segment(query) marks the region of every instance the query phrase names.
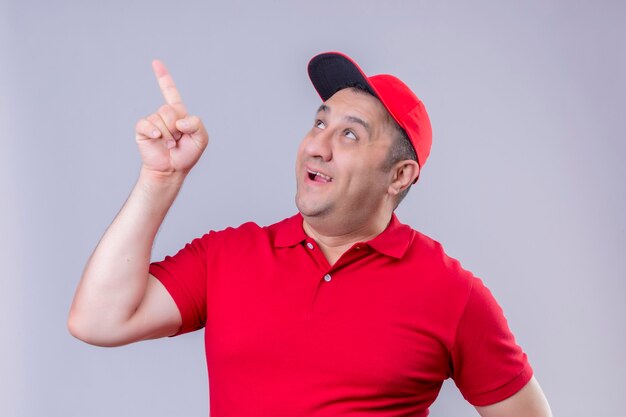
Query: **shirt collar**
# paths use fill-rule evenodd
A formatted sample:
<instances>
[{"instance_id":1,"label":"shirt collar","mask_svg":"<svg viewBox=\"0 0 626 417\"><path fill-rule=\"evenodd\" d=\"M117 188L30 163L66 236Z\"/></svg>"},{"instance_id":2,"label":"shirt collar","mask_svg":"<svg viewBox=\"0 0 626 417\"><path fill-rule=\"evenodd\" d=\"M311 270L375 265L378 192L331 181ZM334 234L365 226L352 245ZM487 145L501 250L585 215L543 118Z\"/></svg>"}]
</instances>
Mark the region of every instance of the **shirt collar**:
<instances>
[{"instance_id":1,"label":"shirt collar","mask_svg":"<svg viewBox=\"0 0 626 417\"><path fill-rule=\"evenodd\" d=\"M414 239L415 234L412 228L407 225L403 224L398 220L397 216L393 213L390 223L383 232L368 242L368 245L377 251L383 254L394 258L401 259L404 255Z\"/></svg>"},{"instance_id":2,"label":"shirt collar","mask_svg":"<svg viewBox=\"0 0 626 417\"><path fill-rule=\"evenodd\" d=\"M403 257L413 240L415 235L411 227L400 222L393 212L390 222L385 230L376 237L365 243L370 247L380 253L394 258L399 259ZM289 247L294 246L304 241L308 238L303 228L303 219L300 213L284 220L276 225L277 226L274 242L275 247Z\"/></svg>"},{"instance_id":3,"label":"shirt collar","mask_svg":"<svg viewBox=\"0 0 626 417\"><path fill-rule=\"evenodd\" d=\"M288 247L297 245L308 238L303 228L303 219L301 214L297 212L297 214L276 224L276 229L274 243L275 247Z\"/></svg>"}]
</instances>

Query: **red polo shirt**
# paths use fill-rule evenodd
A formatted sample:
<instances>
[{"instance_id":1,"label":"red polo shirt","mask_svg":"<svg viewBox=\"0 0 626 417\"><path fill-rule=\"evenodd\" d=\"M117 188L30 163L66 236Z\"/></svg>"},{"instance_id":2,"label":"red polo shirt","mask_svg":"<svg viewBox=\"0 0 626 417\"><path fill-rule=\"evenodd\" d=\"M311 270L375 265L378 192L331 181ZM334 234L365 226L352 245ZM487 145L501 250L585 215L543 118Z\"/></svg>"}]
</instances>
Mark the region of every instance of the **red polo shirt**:
<instances>
[{"instance_id":1,"label":"red polo shirt","mask_svg":"<svg viewBox=\"0 0 626 417\"><path fill-rule=\"evenodd\" d=\"M179 334L205 327L205 342L210 392L211 417L351 416L426 416L445 378L452 377L465 398L474 405L486 405L500 401L514 394L530 380L532 371L526 356L516 343L499 306L483 283L445 254L440 244L400 223L394 215L387 229L371 241L356 244L331 267L314 241L303 232L301 215L297 215L265 228L252 223L218 232L211 232L185 246L177 255L151 265L150 272L166 286L181 312L183 323Z\"/></svg>"}]
</instances>

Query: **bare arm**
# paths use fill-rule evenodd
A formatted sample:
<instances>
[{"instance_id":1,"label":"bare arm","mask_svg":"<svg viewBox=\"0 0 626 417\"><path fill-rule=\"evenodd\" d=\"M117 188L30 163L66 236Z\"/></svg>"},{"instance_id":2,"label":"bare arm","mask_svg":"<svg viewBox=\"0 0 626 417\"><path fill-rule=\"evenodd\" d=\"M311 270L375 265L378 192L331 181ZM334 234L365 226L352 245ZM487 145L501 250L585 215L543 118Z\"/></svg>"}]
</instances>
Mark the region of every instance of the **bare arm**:
<instances>
[{"instance_id":1,"label":"bare arm","mask_svg":"<svg viewBox=\"0 0 626 417\"><path fill-rule=\"evenodd\" d=\"M155 113L137 122L136 129L136 139L143 163L138 181L120 212L107 230L87 263L72 304L68 321L69 330L76 337L88 343L104 346L117 346L140 340L168 336L176 332L181 324L180 314L172 298L159 281L148 273L152 247L157 231L178 193L187 174L200 157L208 142L208 136L202 122L196 116L189 116L171 77L161 62L155 60L153 67L166 103Z\"/></svg>"},{"instance_id":2,"label":"bare arm","mask_svg":"<svg viewBox=\"0 0 626 417\"><path fill-rule=\"evenodd\" d=\"M534 376L522 389L512 396L500 402L487 406L475 407L482 417L551 417L552 415L548 402L543 392Z\"/></svg>"}]
</instances>

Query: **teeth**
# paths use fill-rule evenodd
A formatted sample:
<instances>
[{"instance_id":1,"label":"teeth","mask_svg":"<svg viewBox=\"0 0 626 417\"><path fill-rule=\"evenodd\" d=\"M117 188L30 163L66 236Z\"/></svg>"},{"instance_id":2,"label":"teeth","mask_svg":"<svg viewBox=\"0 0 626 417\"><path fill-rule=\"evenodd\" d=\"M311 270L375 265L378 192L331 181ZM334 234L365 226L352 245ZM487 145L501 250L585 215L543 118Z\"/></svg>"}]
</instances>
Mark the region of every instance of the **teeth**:
<instances>
[{"instance_id":1,"label":"teeth","mask_svg":"<svg viewBox=\"0 0 626 417\"><path fill-rule=\"evenodd\" d=\"M330 177L325 175L318 172L317 171L316 175L328 181L332 180L331 179Z\"/></svg>"},{"instance_id":2,"label":"teeth","mask_svg":"<svg viewBox=\"0 0 626 417\"><path fill-rule=\"evenodd\" d=\"M307 169L307 171L311 174L318 176L323 179L327 181L331 181L332 180L331 177L328 176L319 172L313 171Z\"/></svg>"}]
</instances>

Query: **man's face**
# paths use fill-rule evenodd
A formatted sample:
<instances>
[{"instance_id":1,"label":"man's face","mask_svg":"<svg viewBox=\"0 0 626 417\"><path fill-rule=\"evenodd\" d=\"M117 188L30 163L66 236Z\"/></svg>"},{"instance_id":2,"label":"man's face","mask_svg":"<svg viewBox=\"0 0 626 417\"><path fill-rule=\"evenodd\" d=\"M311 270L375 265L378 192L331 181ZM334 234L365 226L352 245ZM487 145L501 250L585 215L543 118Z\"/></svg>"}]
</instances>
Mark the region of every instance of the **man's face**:
<instances>
[{"instance_id":1,"label":"man's face","mask_svg":"<svg viewBox=\"0 0 626 417\"><path fill-rule=\"evenodd\" d=\"M381 209L393 174L382 169L393 139L393 132L388 120L387 112L378 100L365 92L347 88L337 92L321 106L316 115L314 124L299 146L296 164L297 191L296 202L299 211L305 216L344 221L366 220Z\"/></svg>"}]
</instances>

